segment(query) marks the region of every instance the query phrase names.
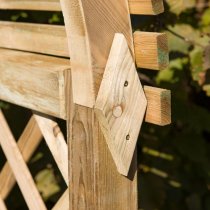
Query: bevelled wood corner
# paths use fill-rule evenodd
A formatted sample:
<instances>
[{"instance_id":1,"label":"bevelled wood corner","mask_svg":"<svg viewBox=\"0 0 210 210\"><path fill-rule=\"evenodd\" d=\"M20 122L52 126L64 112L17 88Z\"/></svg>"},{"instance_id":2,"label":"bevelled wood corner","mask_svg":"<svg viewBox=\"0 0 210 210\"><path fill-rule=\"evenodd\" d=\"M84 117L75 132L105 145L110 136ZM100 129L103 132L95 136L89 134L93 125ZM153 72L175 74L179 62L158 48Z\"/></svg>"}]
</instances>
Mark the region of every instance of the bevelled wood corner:
<instances>
[{"instance_id":1,"label":"bevelled wood corner","mask_svg":"<svg viewBox=\"0 0 210 210\"><path fill-rule=\"evenodd\" d=\"M113 43L100 87L95 106L95 112L109 148L118 170L120 174L127 176L128 174L135 149L137 140L146 110L147 100L145 95L136 70L135 63L131 54L126 40L123 34L116 34Z\"/></svg>"}]
</instances>

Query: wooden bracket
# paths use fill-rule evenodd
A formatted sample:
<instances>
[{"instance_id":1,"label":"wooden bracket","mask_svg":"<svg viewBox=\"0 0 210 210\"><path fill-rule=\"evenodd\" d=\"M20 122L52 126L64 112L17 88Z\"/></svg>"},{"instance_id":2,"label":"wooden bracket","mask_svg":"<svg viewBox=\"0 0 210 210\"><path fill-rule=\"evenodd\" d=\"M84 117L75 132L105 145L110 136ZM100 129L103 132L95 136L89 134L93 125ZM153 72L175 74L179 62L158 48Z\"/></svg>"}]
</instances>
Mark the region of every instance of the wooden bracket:
<instances>
[{"instance_id":1,"label":"wooden bracket","mask_svg":"<svg viewBox=\"0 0 210 210\"><path fill-rule=\"evenodd\" d=\"M114 0L94 0L90 1L84 0L61 0L62 11L63 11L71 58L72 83L73 99L74 103L87 107L93 108L95 104L95 100L99 89L111 46L115 33L123 33L127 40L129 46L134 56L134 51L132 31L129 8L128 1L124 0L112 1Z\"/></svg>"},{"instance_id":2,"label":"wooden bracket","mask_svg":"<svg viewBox=\"0 0 210 210\"><path fill-rule=\"evenodd\" d=\"M116 34L112 46L101 84L98 95L96 100L95 109L96 114L110 150L118 170L122 174L126 176L128 175L129 170L135 149L139 133L144 117L146 111L147 101L136 70L135 64L127 43L126 39L123 34Z\"/></svg>"}]
</instances>

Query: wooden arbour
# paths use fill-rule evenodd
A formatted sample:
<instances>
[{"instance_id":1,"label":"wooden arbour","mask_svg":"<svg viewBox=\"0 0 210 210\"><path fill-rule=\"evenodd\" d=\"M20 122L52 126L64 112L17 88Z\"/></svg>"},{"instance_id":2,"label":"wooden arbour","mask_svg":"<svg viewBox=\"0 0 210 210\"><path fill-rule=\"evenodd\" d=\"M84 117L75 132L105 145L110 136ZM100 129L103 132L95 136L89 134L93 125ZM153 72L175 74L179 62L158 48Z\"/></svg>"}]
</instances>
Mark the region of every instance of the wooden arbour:
<instances>
[{"instance_id":1,"label":"wooden arbour","mask_svg":"<svg viewBox=\"0 0 210 210\"><path fill-rule=\"evenodd\" d=\"M137 172L136 155L134 155L128 176L123 176L118 172L94 111L94 107L115 33L121 33L125 35L129 48L137 67L146 69L161 70L168 66L168 50L166 34L162 33L143 32L139 31L132 33L129 15L158 15L164 11L162 0L125 0L114 1L110 0L94 0L90 1L80 0L17 0L0 0L0 10L29 10L62 11L65 19L65 27L52 25L29 23L19 23L7 21L0 21L0 99L33 110L33 114L18 142L16 142L2 112L0 112L0 144L8 161L0 173L0 210L7 210L4 201L17 181L29 209L34 210L42 210L47 209L38 191L27 167L27 163L43 137L49 148L68 187L66 191L52 210L84 210L88 209L93 210L137 210ZM146 122L162 126L170 124L171 120L170 105L170 91L163 89L145 86L144 90L147 100ZM67 130L67 144L58 125L50 116L66 120Z\"/></svg>"}]
</instances>

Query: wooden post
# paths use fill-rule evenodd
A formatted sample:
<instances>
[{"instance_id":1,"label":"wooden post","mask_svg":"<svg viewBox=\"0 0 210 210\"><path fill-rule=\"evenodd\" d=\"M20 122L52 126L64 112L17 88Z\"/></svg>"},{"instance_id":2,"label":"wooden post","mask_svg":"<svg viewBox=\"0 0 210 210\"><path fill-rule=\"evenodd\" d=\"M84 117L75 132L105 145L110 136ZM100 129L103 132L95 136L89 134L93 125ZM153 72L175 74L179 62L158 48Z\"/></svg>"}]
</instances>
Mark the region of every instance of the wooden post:
<instances>
[{"instance_id":1,"label":"wooden post","mask_svg":"<svg viewBox=\"0 0 210 210\"><path fill-rule=\"evenodd\" d=\"M127 39L128 45L134 57L133 39L131 27L130 15L128 7L128 0L122 0L117 1L109 0L95 0L91 1L81 0L61 0L61 4L64 17L70 51L72 80L72 92L70 89L70 83L66 85L67 89L67 96L69 99L67 106L69 112L67 122L69 153L69 166L70 210L137 210L137 188L136 165L136 155L134 158L132 168L128 177L123 176L119 174L100 128L93 109L95 101L105 68L114 37L115 33L123 33ZM70 94L73 97L69 98Z\"/></svg>"}]
</instances>

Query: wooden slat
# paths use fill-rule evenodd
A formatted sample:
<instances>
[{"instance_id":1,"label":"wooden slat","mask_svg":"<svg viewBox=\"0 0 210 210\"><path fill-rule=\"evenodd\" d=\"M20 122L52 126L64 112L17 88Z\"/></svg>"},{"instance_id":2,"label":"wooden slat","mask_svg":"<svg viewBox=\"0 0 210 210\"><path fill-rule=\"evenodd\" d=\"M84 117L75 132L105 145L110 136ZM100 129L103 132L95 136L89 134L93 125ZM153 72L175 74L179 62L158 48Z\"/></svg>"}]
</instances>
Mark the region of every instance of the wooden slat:
<instances>
[{"instance_id":1,"label":"wooden slat","mask_svg":"<svg viewBox=\"0 0 210 210\"><path fill-rule=\"evenodd\" d=\"M136 62L138 67L141 68L156 70L161 70L166 68L169 64L169 51L168 46L167 35L164 33L160 33L140 32L136 31L134 34L134 42L136 57Z\"/></svg>"},{"instance_id":2,"label":"wooden slat","mask_svg":"<svg viewBox=\"0 0 210 210\"><path fill-rule=\"evenodd\" d=\"M46 117L36 114L34 115L37 122L45 140L58 167L68 187L69 182L68 175L68 150L67 145L64 138L63 134L60 129L60 128L56 122Z\"/></svg>"},{"instance_id":3,"label":"wooden slat","mask_svg":"<svg viewBox=\"0 0 210 210\"><path fill-rule=\"evenodd\" d=\"M69 210L69 189L67 189L56 204L52 209L53 210Z\"/></svg>"},{"instance_id":4,"label":"wooden slat","mask_svg":"<svg viewBox=\"0 0 210 210\"><path fill-rule=\"evenodd\" d=\"M29 208L29 209L34 210L46 210L45 204L44 203L37 189L32 177L22 156L19 150L15 140L11 133L11 132L3 115L2 111L0 111L0 143L4 153L7 159L14 174L21 191Z\"/></svg>"},{"instance_id":5,"label":"wooden slat","mask_svg":"<svg viewBox=\"0 0 210 210\"><path fill-rule=\"evenodd\" d=\"M15 49L26 51L36 52L53 55L64 56L69 57L68 47L67 42L66 34L64 26L59 26L43 24L16 23L8 21L0 21L0 47Z\"/></svg>"},{"instance_id":6,"label":"wooden slat","mask_svg":"<svg viewBox=\"0 0 210 210\"><path fill-rule=\"evenodd\" d=\"M26 10L34 10L53 11L61 11L60 3L59 0L0 0L0 9L7 9ZM156 15L161 13L164 11L163 4L162 0L129 0L130 12L132 14L139 14Z\"/></svg>"},{"instance_id":7,"label":"wooden slat","mask_svg":"<svg viewBox=\"0 0 210 210\"><path fill-rule=\"evenodd\" d=\"M55 26L49 25L21 23L5 22L0 22L0 47L36 52L53 55L60 56L69 57L69 53L66 34L64 26ZM166 68L169 62L169 58L167 38L166 34L162 33L136 32L134 34L134 45L136 53L136 62L138 67L141 68L160 70Z\"/></svg>"},{"instance_id":8,"label":"wooden slat","mask_svg":"<svg viewBox=\"0 0 210 210\"><path fill-rule=\"evenodd\" d=\"M18 142L18 146L25 162L28 162L42 139L42 135L40 130L34 118L35 117L32 117L26 127ZM0 174L0 196L5 200L13 187L16 181L12 171L8 163L6 163L3 168Z\"/></svg>"},{"instance_id":9,"label":"wooden slat","mask_svg":"<svg viewBox=\"0 0 210 210\"><path fill-rule=\"evenodd\" d=\"M5 206L4 202L0 196L0 209L3 210L7 210L6 205Z\"/></svg>"},{"instance_id":10,"label":"wooden slat","mask_svg":"<svg viewBox=\"0 0 210 210\"><path fill-rule=\"evenodd\" d=\"M55 11L61 11L60 3L59 0L0 0L0 9L21 10L32 10Z\"/></svg>"},{"instance_id":11,"label":"wooden slat","mask_svg":"<svg viewBox=\"0 0 210 210\"><path fill-rule=\"evenodd\" d=\"M62 119L67 119L66 103L65 90L65 84L68 79L66 75L69 70L65 70L69 67L69 59L60 59L47 56L38 55L30 53L19 52L10 50L0 49L0 99L14 103L39 112L44 113L55 116ZM158 106L162 109L158 111L167 113L167 110L163 110L163 107ZM152 115L153 110L148 108L148 114ZM148 97L151 95L152 98L154 93L148 92ZM149 123L151 118L147 118L147 120ZM149 100L148 105L149 106L151 102ZM151 122L153 123L153 119Z\"/></svg>"},{"instance_id":12,"label":"wooden slat","mask_svg":"<svg viewBox=\"0 0 210 210\"><path fill-rule=\"evenodd\" d=\"M163 126L167 125L171 123L171 94L170 90L163 89L146 86L144 86L144 90L148 101L148 105L146 115L146 122L152 123L158 125Z\"/></svg>"},{"instance_id":13,"label":"wooden slat","mask_svg":"<svg viewBox=\"0 0 210 210\"><path fill-rule=\"evenodd\" d=\"M0 99L23 106L34 110L65 119L66 117L66 112L64 92L65 81L65 72L70 66L68 59L62 59L53 57L21 52L10 50L0 49Z\"/></svg>"}]
</instances>

